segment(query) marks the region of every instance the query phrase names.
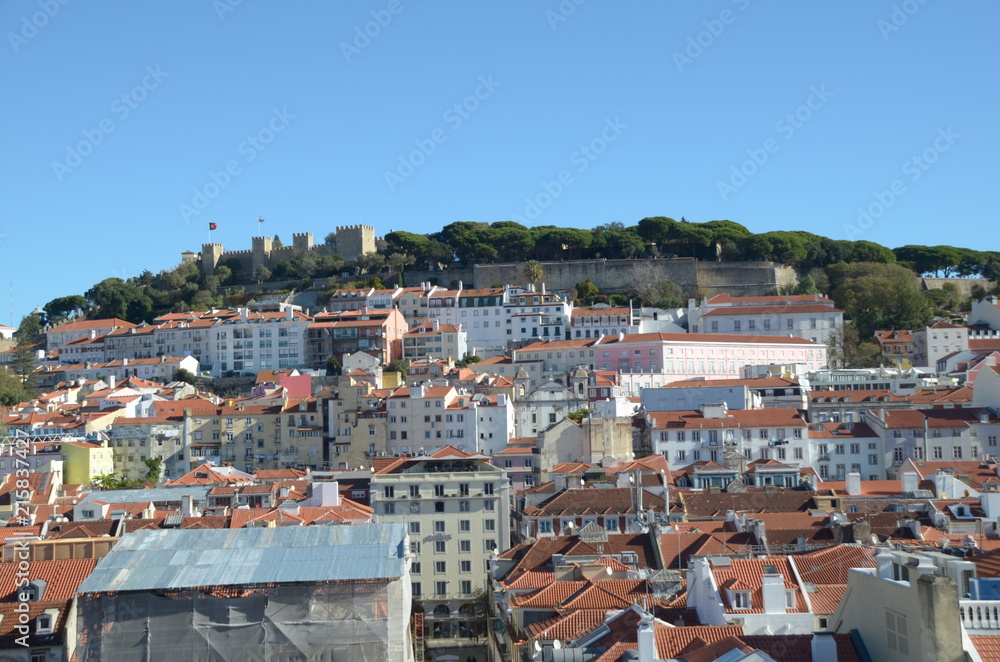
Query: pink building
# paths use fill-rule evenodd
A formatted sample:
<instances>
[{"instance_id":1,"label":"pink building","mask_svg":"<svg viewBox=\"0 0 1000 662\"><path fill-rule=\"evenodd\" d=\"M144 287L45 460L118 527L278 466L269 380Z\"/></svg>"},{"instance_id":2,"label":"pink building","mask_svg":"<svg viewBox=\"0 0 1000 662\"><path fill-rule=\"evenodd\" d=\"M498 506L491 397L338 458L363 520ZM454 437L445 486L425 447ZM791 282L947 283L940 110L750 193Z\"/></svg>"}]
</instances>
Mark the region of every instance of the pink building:
<instances>
[{"instance_id":1,"label":"pink building","mask_svg":"<svg viewBox=\"0 0 1000 662\"><path fill-rule=\"evenodd\" d=\"M739 377L744 366L779 364L805 364L808 370L819 370L827 366L827 347L800 337L681 333L644 333L585 339L538 342L514 351L512 359L515 366L523 363L533 382L580 368L591 370L617 371L622 374L638 374L661 375L664 382L688 379L730 379Z\"/></svg>"}]
</instances>

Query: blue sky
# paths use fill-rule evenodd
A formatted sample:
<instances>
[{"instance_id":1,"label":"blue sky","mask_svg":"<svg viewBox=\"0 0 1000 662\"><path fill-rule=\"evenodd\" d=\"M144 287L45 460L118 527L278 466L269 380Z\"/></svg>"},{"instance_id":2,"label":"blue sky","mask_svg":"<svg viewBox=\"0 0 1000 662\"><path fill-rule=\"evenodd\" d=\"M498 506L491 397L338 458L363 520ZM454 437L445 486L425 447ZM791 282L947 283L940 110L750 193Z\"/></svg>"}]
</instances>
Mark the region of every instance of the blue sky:
<instances>
[{"instance_id":1,"label":"blue sky","mask_svg":"<svg viewBox=\"0 0 1000 662\"><path fill-rule=\"evenodd\" d=\"M1000 44L993 33L1000 15L997 3L875 0L863 3L765 3L761 0L611 3L594 0L523 2L275 2L223 0L186 3L60 0L6 0L0 4L0 74L5 82L0 250L5 280L15 283L14 322L38 304L86 289L103 278L171 268L184 250L200 250L210 221L220 225L211 238L231 249L247 249L261 214L269 235L311 231L319 242L334 226L365 222L381 235L391 230L430 233L453 221L522 220L528 224L587 227L659 214L694 221L732 219L756 231L803 229L835 238L866 239L889 245L946 243L995 250L996 107Z\"/></svg>"}]
</instances>

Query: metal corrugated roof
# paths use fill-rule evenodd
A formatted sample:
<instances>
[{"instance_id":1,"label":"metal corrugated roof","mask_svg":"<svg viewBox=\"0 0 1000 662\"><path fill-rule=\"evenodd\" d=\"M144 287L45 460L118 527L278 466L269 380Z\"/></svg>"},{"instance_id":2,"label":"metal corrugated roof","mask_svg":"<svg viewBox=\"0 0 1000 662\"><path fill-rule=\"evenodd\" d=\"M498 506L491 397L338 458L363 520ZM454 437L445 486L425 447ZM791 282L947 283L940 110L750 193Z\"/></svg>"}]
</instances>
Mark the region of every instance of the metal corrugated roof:
<instances>
[{"instance_id":1,"label":"metal corrugated roof","mask_svg":"<svg viewBox=\"0 0 1000 662\"><path fill-rule=\"evenodd\" d=\"M82 501L97 501L112 504L152 502L156 503L171 502L180 502L183 496L190 495L195 502L207 500L208 494L214 485L207 485L203 486L189 486L165 488L113 490L95 490L87 493L82 497Z\"/></svg>"},{"instance_id":2,"label":"metal corrugated roof","mask_svg":"<svg viewBox=\"0 0 1000 662\"><path fill-rule=\"evenodd\" d=\"M126 534L80 586L79 593L189 588L203 586L247 585L271 583L316 582L400 578L405 570L405 527L401 524L358 525L228 529L218 530L144 530Z\"/></svg>"}]
</instances>

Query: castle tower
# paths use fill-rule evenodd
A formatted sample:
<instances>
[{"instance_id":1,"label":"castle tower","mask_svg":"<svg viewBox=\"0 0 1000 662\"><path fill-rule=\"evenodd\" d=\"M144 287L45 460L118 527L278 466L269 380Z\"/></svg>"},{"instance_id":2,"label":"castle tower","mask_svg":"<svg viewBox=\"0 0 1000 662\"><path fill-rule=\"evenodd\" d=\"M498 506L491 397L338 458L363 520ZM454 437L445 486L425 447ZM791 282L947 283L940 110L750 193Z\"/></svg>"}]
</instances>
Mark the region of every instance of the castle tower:
<instances>
[{"instance_id":1,"label":"castle tower","mask_svg":"<svg viewBox=\"0 0 1000 662\"><path fill-rule=\"evenodd\" d=\"M214 274L216 268L224 252L224 248L222 244L216 243L208 243L202 245L201 258L201 267L202 273L206 276Z\"/></svg>"},{"instance_id":2,"label":"castle tower","mask_svg":"<svg viewBox=\"0 0 1000 662\"><path fill-rule=\"evenodd\" d=\"M267 236L252 237L252 244L251 267L252 274L257 274L259 269L263 267L269 268L270 257L272 249L272 238Z\"/></svg>"},{"instance_id":3,"label":"castle tower","mask_svg":"<svg viewBox=\"0 0 1000 662\"><path fill-rule=\"evenodd\" d=\"M349 262L355 261L361 254L376 252L375 232L374 227L365 225L353 225L349 226L336 226L337 250L343 258Z\"/></svg>"},{"instance_id":4,"label":"castle tower","mask_svg":"<svg viewBox=\"0 0 1000 662\"><path fill-rule=\"evenodd\" d=\"M313 250L313 234L308 232L306 233L297 233L293 234L293 247L296 252L305 252Z\"/></svg>"}]
</instances>

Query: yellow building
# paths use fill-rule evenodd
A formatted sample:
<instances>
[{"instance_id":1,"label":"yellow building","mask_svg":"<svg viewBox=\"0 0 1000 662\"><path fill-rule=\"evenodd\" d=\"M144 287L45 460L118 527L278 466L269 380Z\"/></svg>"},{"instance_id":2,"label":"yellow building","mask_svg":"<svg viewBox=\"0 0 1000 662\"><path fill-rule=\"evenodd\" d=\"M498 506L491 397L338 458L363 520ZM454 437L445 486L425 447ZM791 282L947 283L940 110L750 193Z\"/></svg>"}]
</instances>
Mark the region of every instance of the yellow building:
<instances>
[{"instance_id":1,"label":"yellow building","mask_svg":"<svg viewBox=\"0 0 1000 662\"><path fill-rule=\"evenodd\" d=\"M104 474L113 473L115 469L114 464L113 449L90 442L63 442L62 449L64 460L64 484L90 485L95 477Z\"/></svg>"}]
</instances>

